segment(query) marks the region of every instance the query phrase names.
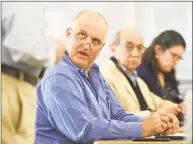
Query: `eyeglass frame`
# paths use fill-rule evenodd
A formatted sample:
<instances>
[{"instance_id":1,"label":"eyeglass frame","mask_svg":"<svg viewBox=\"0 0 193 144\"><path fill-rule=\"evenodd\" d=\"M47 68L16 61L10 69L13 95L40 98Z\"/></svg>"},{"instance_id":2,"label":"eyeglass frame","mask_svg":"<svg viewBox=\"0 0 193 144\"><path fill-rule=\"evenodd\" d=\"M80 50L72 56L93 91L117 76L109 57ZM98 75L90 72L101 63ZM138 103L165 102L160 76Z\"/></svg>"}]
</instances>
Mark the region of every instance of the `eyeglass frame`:
<instances>
[{"instance_id":1,"label":"eyeglass frame","mask_svg":"<svg viewBox=\"0 0 193 144\"><path fill-rule=\"evenodd\" d=\"M183 60L183 57L173 52L168 49L167 49L170 53L173 59L179 61L179 60Z\"/></svg>"},{"instance_id":2,"label":"eyeglass frame","mask_svg":"<svg viewBox=\"0 0 193 144\"><path fill-rule=\"evenodd\" d=\"M77 37L77 33L74 32L72 28L69 28L72 32L74 35L76 39L76 42L80 44L85 44L86 41L86 45L88 42L89 45L89 47L92 51L93 49L92 48L96 47L99 49L93 51L96 52L102 50L102 48L105 44L105 42L101 41L101 44L98 46L94 46L91 42L90 44L87 40L88 37L90 37L92 41L93 39L87 32L83 30L84 32L83 33L88 36L83 40L81 40L82 41L84 42L80 42L80 40L81 39Z\"/></svg>"},{"instance_id":3,"label":"eyeglass frame","mask_svg":"<svg viewBox=\"0 0 193 144\"><path fill-rule=\"evenodd\" d=\"M127 52L130 53L134 50L134 48L137 48L137 50L139 53L143 53L144 52L146 48L143 44L139 44L137 45L132 42L128 42L130 41L127 42L123 45ZM133 44L134 47L131 48L133 49L128 50L128 45L127 47L128 43L131 44ZM142 50L140 52L138 46L142 46ZM120 47L120 44L119 45Z\"/></svg>"}]
</instances>

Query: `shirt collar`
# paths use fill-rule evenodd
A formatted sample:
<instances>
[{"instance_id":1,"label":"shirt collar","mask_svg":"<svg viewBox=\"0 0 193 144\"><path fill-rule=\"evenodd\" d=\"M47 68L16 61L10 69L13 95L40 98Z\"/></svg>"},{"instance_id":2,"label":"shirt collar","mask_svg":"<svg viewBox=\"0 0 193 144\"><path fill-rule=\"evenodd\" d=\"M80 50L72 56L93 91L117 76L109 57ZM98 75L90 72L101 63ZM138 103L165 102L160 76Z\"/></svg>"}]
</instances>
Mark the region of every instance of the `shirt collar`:
<instances>
[{"instance_id":1,"label":"shirt collar","mask_svg":"<svg viewBox=\"0 0 193 144\"><path fill-rule=\"evenodd\" d=\"M133 77L137 77L137 71L135 70L132 72L128 71L125 67L119 64L120 67L129 75Z\"/></svg>"},{"instance_id":2,"label":"shirt collar","mask_svg":"<svg viewBox=\"0 0 193 144\"><path fill-rule=\"evenodd\" d=\"M79 72L83 73L85 76L85 70L79 67L75 64L74 64L70 58L69 57L68 53L65 51L63 58L63 62L64 61L70 66L75 69ZM94 70L95 71L99 71L99 66L98 65L94 63L91 67L89 71L90 72L92 72Z\"/></svg>"},{"instance_id":3,"label":"shirt collar","mask_svg":"<svg viewBox=\"0 0 193 144\"><path fill-rule=\"evenodd\" d=\"M125 67L118 63L119 62L115 59L117 58L111 57L110 59L114 62L116 66L124 72L126 76L127 77L131 80L134 85L136 86L137 75L137 71L135 70L132 72L128 71Z\"/></svg>"},{"instance_id":4,"label":"shirt collar","mask_svg":"<svg viewBox=\"0 0 193 144\"><path fill-rule=\"evenodd\" d=\"M127 73L132 76L137 77L137 71L135 70L132 72L128 71L125 67L118 63L117 59L114 57L109 58L120 68Z\"/></svg>"}]
</instances>

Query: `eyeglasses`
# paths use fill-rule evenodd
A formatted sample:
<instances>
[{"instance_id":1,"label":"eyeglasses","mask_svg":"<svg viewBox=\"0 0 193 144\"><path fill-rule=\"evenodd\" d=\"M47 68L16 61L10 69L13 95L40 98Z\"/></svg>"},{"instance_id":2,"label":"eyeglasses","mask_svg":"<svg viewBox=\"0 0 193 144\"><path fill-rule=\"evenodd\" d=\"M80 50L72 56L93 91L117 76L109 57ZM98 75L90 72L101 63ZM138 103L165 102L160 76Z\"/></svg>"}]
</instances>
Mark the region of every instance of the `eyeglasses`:
<instances>
[{"instance_id":1,"label":"eyeglasses","mask_svg":"<svg viewBox=\"0 0 193 144\"><path fill-rule=\"evenodd\" d=\"M179 60L183 60L183 57L173 52L168 49L168 50L172 56L174 60L178 61Z\"/></svg>"},{"instance_id":2,"label":"eyeglasses","mask_svg":"<svg viewBox=\"0 0 193 144\"><path fill-rule=\"evenodd\" d=\"M131 52L136 48L138 49L136 50L140 53L143 53L145 49L145 48L142 44L136 45L135 44L131 42L127 42L125 45L125 47L128 53L129 51L129 53Z\"/></svg>"},{"instance_id":3,"label":"eyeglasses","mask_svg":"<svg viewBox=\"0 0 193 144\"><path fill-rule=\"evenodd\" d=\"M98 51L102 49L101 48L104 44L104 42L98 38L93 38L90 36L84 31L80 31L77 33L76 33L70 28L72 32L73 32L76 39L77 43L82 44L89 44L89 47L94 51ZM92 39L91 40L90 44L88 41L88 38Z\"/></svg>"}]
</instances>

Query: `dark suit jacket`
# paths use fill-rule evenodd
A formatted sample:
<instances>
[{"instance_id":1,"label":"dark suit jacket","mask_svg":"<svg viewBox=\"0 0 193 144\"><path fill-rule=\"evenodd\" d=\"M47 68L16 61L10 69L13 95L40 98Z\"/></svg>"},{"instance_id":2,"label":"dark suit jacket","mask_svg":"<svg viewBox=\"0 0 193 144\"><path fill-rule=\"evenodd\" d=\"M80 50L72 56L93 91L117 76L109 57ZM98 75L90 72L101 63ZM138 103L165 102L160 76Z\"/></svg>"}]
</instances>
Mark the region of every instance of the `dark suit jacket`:
<instances>
[{"instance_id":1,"label":"dark suit jacket","mask_svg":"<svg viewBox=\"0 0 193 144\"><path fill-rule=\"evenodd\" d=\"M179 90L175 88L171 85L171 82L166 80L165 83L166 83L164 89L160 84L158 78L157 80L157 75L154 74L150 67L149 67L145 64L141 64L137 69L138 76L144 80L151 92L152 92L164 99L169 100L175 103L179 103L183 101L183 99L179 97Z\"/></svg>"}]
</instances>

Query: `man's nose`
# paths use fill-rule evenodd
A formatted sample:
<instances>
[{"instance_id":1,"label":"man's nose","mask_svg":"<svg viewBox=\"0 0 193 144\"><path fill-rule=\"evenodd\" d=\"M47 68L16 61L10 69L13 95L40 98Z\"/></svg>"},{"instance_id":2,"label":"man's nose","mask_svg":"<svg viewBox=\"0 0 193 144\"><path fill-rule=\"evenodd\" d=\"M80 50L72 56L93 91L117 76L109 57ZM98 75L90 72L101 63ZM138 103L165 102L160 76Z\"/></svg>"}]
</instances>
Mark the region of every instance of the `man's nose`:
<instances>
[{"instance_id":1,"label":"man's nose","mask_svg":"<svg viewBox=\"0 0 193 144\"><path fill-rule=\"evenodd\" d=\"M90 43L86 42L83 44L84 49L90 49Z\"/></svg>"},{"instance_id":2,"label":"man's nose","mask_svg":"<svg viewBox=\"0 0 193 144\"><path fill-rule=\"evenodd\" d=\"M91 43L92 42L91 38L87 37L88 38L84 41L83 46L85 49L90 49Z\"/></svg>"},{"instance_id":3,"label":"man's nose","mask_svg":"<svg viewBox=\"0 0 193 144\"><path fill-rule=\"evenodd\" d=\"M135 48L137 47L133 48L130 54L131 56L135 57L139 57L139 52L137 48Z\"/></svg>"}]
</instances>

